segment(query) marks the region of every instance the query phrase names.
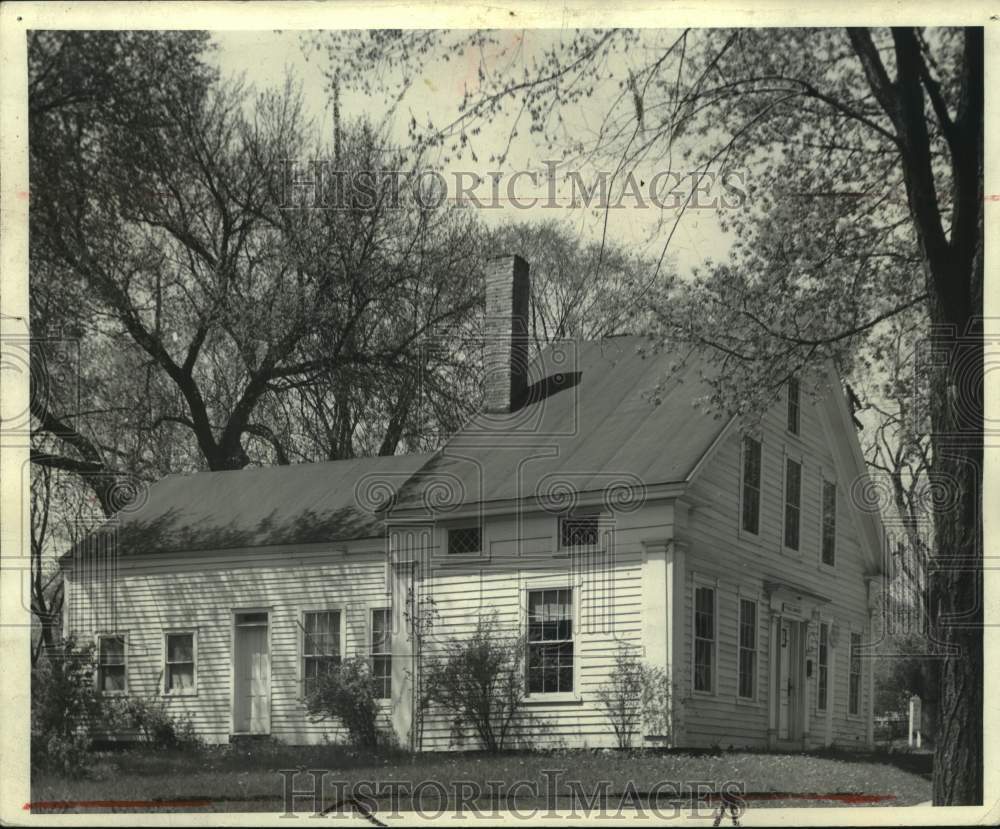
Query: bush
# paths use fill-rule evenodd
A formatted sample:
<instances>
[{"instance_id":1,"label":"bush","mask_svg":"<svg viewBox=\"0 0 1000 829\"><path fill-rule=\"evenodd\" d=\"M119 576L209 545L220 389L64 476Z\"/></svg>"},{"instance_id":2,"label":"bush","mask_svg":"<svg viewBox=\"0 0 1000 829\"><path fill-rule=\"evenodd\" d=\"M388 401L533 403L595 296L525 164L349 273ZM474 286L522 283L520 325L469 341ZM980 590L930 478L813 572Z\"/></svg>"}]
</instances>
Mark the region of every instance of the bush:
<instances>
[{"instance_id":1,"label":"bush","mask_svg":"<svg viewBox=\"0 0 1000 829\"><path fill-rule=\"evenodd\" d=\"M33 767L56 770L66 774L79 774L87 767L86 754L92 743L93 727L102 715L101 700L94 687L95 658L93 645L78 645L73 638L68 638L44 653L32 668L31 685L31 762Z\"/></svg>"},{"instance_id":2,"label":"bush","mask_svg":"<svg viewBox=\"0 0 1000 829\"><path fill-rule=\"evenodd\" d=\"M378 720L381 709L379 695L379 684L372 673L368 660L360 657L355 657L344 661L329 672L317 678L315 686L306 697L307 711L316 720L334 718L339 720L347 730L350 742L355 746L370 748L391 741L378 727Z\"/></svg>"},{"instance_id":3,"label":"bush","mask_svg":"<svg viewBox=\"0 0 1000 829\"><path fill-rule=\"evenodd\" d=\"M106 706L105 717L111 731L137 730L143 742L162 748L193 748L203 746L203 741L197 733L189 715L179 717L170 714L163 699L159 697L152 699L131 696L111 698Z\"/></svg>"},{"instance_id":4,"label":"bush","mask_svg":"<svg viewBox=\"0 0 1000 829\"><path fill-rule=\"evenodd\" d=\"M620 643L616 654L614 667L610 679L596 691L598 700L614 731L619 749L630 749L634 738L644 725L646 733L669 739L671 729L670 718L670 706L671 698L669 677L664 669L650 666L641 660L635 647Z\"/></svg>"},{"instance_id":5,"label":"bush","mask_svg":"<svg viewBox=\"0 0 1000 829\"><path fill-rule=\"evenodd\" d=\"M521 637L506 635L499 631L496 613L480 618L472 638L451 638L444 643L444 654L430 661L424 668L427 699L454 714L453 731L461 732L468 723L473 727L485 749L491 752L499 752L505 747L510 728L523 702L525 690L521 662L524 652L524 643Z\"/></svg>"}]
</instances>

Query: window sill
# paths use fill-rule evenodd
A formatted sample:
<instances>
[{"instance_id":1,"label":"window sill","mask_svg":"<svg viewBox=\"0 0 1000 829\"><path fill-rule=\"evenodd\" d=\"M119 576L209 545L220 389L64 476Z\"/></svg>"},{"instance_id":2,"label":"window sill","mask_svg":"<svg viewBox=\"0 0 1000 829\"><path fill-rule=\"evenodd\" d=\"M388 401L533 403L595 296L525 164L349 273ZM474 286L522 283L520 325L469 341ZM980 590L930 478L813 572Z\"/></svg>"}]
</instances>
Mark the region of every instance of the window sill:
<instances>
[{"instance_id":1,"label":"window sill","mask_svg":"<svg viewBox=\"0 0 1000 829\"><path fill-rule=\"evenodd\" d=\"M740 541L763 549L766 545L760 534L755 534L747 530L740 528L738 530L738 538Z\"/></svg>"},{"instance_id":2,"label":"window sill","mask_svg":"<svg viewBox=\"0 0 1000 829\"><path fill-rule=\"evenodd\" d=\"M693 697L697 698L710 699L714 699L718 696L715 691L711 691L699 690L693 689L691 693Z\"/></svg>"},{"instance_id":3,"label":"window sill","mask_svg":"<svg viewBox=\"0 0 1000 829\"><path fill-rule=\"evenodd\" d=\"M190 697L198 697L198 693L197 690L192 690L190 691L168 691L164 692L163 697L166 699Z\"/></svg>"},{"instance_id":4,"label":"window sill","mask_svg":"<svg viewBox=\"0 0 1000 829\"><path fill-rule=\"evenodd\" d=\"M582 696L574 692L555 692L551 693L538 693L523 697L522 704L529 705L560 704L575 704L583 702Z\"/></svg>"},{"instance_id":5,"label":"window sill","mask_svg":"<svg viewBox=\"0 0 1000 829\"><path fill-rule=\"evenodd\" d=\"M746 698L737 696L735 699L737 705L758 708L762 708L762 700L755 698Z\"/></svg>"}]
</instances>

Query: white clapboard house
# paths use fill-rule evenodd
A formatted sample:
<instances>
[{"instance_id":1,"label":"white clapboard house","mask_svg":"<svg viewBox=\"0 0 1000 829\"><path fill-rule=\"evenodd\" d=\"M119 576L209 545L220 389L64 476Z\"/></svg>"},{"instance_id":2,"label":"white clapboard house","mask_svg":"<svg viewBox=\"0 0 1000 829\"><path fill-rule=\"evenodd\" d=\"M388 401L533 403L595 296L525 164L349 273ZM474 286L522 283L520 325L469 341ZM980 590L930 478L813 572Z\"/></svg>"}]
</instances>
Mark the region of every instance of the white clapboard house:
<instances>
[{"instance_id":1,"label":"white clapboard house","mask_svg":"<svg viewBox=\"0 0 1000 829\"><path fill-rule=\"evenodd\" d=\"M850 496L866 474L851 415L838 378L830 372L821 400L791 382L763 419L752 426L706 414L697 405L711 364L692 356L671 372L677 355L651 352L638 336L549 344L530 365L527 357L528 267L515 256L490 261L487 279L486 407L434 454L372 458L166 477L84 545L65 556L67 631L97 641L101 693L163 697L172 712L189 715L207 741L225 742L240 735L267 735L294 744L340 738L336 722L310 722L302 696L312 677L344 657L367 655L383 685L386 718L405 746L413 737L415 673L441 640L471 632L482 613L494 613L506 630L524 635L526 696L518 740L532 745L609 746L615 736L596 698L622 642L637 647L645 660L668 671L672 682L669 743L679 746L746 746L788 748L872 744L872 670L866 653L879 589L882 533L876 513L859 508ZM459 747L450 717L431 708L423 719L421 749ZM430 597L437 616L417 658L409 624ZM666 376L657 406L648 393Z\"/></svg>"}]
</instances>

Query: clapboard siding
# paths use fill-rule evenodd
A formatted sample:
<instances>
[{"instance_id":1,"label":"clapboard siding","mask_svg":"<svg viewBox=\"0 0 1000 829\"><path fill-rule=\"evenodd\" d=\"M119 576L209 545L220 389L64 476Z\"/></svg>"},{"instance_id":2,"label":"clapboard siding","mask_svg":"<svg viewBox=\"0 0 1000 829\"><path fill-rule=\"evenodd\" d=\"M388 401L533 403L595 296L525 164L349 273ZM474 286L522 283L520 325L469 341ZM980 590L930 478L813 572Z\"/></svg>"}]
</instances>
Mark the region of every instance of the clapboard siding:
<instances>
[{"instance_id":1,"label":"clapboard siding","mask_svg":"<svg viewBox=\"0 0 1000 829\"><path fill-rule=\"evenodd\" d=\"M196 556L144 556L136 553L118 558L116 578L110 581L80 565L71 571L67 620L71 630L89 638L100 631L126 633L128 694L145 698L159 697L163 687L164 631L193 630L197 635L196 696L163 696L172 713L189 716L200 734L210 742L225 742L230 736L232 700L233 609L270 608L269 632L271 656L271 735L292 744L338 740L344 735L336 722L310 723L300 696L301 612L306 609L341 609L346 656L368 653L369 608L387 605L385 555L382 540L352 542L344 552L317 545L289 550L220 551Z\"/></svg>"},{"instance_id":2,"label":"clapboard siding","mask_svg":"<svg viewBox=\"0 0 1000 829\"><path fill-rule=\"evenodd\" d=\"M762 442L762 490L760 534L757 538L739 532L742 430L732 426L692 482L684 497L690 508L688 523L677 535L688 546L684 617L683 684L687 698L684 706L685 742L692 745L764 745L769 722L770 610L764 588L767 580L788 581L831 598L822 614L838 621L840 637L831 662L832 738L837 743L857 744L865 739L869 665L863 664L861 717L847 716L849 632L866 632L868 619L866 569L849 497L853 481L837 479L834 456L819 407L833 405L828 401L812 402L802 396L800 436L786 432L784 398L767 413L756 431ZM718 611L718 676L715 695L694 694L692 686L693 589L696 579L716 586ZM738 609L740 596L758 599L758 690L755 704L737 698ZM784 472L786 455L802 462L802 500L799 553L783 548ZM837 536L835 568L820 565L822 483L824 479L837 482ZM822 744L826 738L826 713L817 711L818 654L813 635L806 656L813 661L813 675L808 680L810 743Z\"/></svg>"},{"instance_id":3,"label":"clapboard siding","mask_svg":"<svg viewBox=\"0 0 1000 829\"><path fill-rule=\"evenodd\" d=\"M758 428L763 441L761 531L755 539L739 532L742 432L730 427L708 454L676 504L667 494L617 511L606 503L601 514L602 541L597 550L569 555L558 549L558 517L535 508L513 515L485 516L483 556L459 560L446 554L447 529L455 518L434 525L392 526L390 556L382 539L283 548L223 550L181 554L111 556L98 550L76 559L67 573L66 628L88 638L101 631L127 634L129 694L154 698L163 687L165 630L195 630L197 637L197 695L167 698L170 711L189 716L205 739L222 743L232 731L233 609L268 608L271 661L271 735L293 744L343 739L337 723L310 723L301 698L301 613L307 609L341 609L346 657L368 653L370 608L395 604L394 648L407 641L401 623L405 594L389 595L414 564L416 594L434 599L438 617L422 653L431 660L450 638L470 636L483 613L493 613L510 634L525 635L524 590L560 584L574 588L576 672L572 699L529 699L514 729L514 746L612 746L614 733L596 694L611 676L619 646L624 642L664 665L668 646L676 648L673 669L679 745L765 746L769 729L772 614L766 581L785 581L830 598L822 618L836 622L840 638L830 653L830 713L817 710L818 655L814 631L806 651L814 669L808 683L809 743L856 745L868 738L869 666L863 659L860 715L848 716L848 654L851 631L868 635L868 569L849 496L853 481L838 478L835 450L819 406L803 398L800 436L786 433L784 399L767 414ZM715 687L711 694L695 693L692 686L693 589L697 583L715 587L717 604ZM758 602L756 698L738 699L739 599ZM784 467L787 453L802 461L801 542L798 554L782 546ZM456 734L450 714L431 708L424 721L423 750L476 747L474 733ZM837 560L833 569L820 565L822 480L837 480ZM395 652L396 727L402 732L408 703L399 680L410 666L409 642ZM663 579L668 559L671 588Z\"/></svg>"},{"instance_id":4,"label":"clapboard siding","mask_svg":"<svg viewBox=\"0 0 1000 829\"><path fill-rule=\"evenodd\" d=\"M470 636L481 613L495 613L499 624L511 635L521 636L525 634L522 590L545 585L563 584L573 588L578 611L574 654L577 664L574 688L578 700L550 702L533 699L525 704L512 731L514 746L613 746L615 742L610 723L597 701L597 690L609 680L620 643L642 648L642 538L665 533L659 515L643 508L626 516L603 512L604 541L601 552L568 556L557 551L557 517L544 513L486 519L484 531L492 556L459 565L449 563L443 553L446 537L442 531L433 535L435 548L423 552L432 564L419 587L424 595L433 595L439 617L425 651L428 660L440 653L449 638ZM423 738L424 750L477 747L478 741L473 731L455 732L449 713L432 708L426 714ZM518 544L519 537L532 539L530 544Z\"/></svg>"}]
</instances>

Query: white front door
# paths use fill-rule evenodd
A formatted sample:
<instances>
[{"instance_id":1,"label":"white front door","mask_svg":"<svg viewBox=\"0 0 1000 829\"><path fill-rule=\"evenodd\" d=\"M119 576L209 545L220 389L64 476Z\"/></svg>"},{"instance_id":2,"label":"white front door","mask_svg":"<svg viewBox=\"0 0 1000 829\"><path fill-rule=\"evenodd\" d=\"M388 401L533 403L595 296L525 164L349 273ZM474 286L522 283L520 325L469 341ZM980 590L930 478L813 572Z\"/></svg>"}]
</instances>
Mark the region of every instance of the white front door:
<instances>
[{"instance_id":1,"label":"white front door","mask_svg":"<svg viewBox=\"0 0 1000 829\"><path fill-rule=\"evenodd\" d=\"M792 651L791 646L792 626L790 622L782 619L779 636L779 661L778 690L779 707L778 718L778 739L789 739L789 712L791 700L789 658Z\"/></svg>"},{"instance_id":2,"label":"white front door","mask_svg":"<svg viewBox=\"0 0 1000 829\"><path fill-rule=\"evenodd\" d=\"M268 734L270 730L269 702L270 698L270 678L267 613L243 613L236 616L234 666L234 690L233 727L235 733L256 734Z\"/></svg>"}]
</instances>

